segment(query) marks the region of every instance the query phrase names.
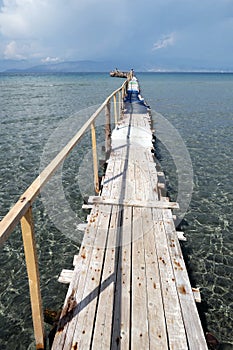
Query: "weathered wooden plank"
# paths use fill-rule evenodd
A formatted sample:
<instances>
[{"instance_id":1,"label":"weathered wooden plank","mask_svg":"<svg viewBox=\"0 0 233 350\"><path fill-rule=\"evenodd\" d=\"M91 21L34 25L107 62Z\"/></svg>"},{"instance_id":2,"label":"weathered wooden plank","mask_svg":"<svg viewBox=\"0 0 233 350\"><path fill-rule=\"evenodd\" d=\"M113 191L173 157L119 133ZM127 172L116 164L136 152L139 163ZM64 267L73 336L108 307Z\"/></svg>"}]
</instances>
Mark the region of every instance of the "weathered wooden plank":
<instances>
[{"instance_id":1,"label":"weathered wooden plank","mask_svg":"<svg viewBox=\"0 0 233 350\"><path fill-rule=\"evenodd\" d=\"M130 309L131 311L130 302L130 295L131 287L130 283L131 279L131 235L132 209L129 207L116 206L117 210L120 211L120 220L118 224L118 244L117 257L118 261L116 273L117 273L114 303L114 313L112 329L112 336L111 349L129 349L130 345ZM126 198L130 198L135 192L134 182L130 183L130 179L134 172L133 164L130 161L130 152L128 146L124 150L124 159L122 163L122 169L121 167L122 174L120 186L112 190L111 197L114 198L119 197L123 199Z\"/></svg>"},{"instance_id":2,"label":"weathered wooden plank","mask_svg":"<svg viewBox=\"0 0 233 350\"><path fill-rule=\"evenodd\" d=\"M93 205L89 205L91 204L87 205L89 204L83 204L82 207L82 209L87 210L94 208L93 207Z\"/></svg>"},{"instance_id":3,"label":"weathered wooden plank","mask_svg":"<svg viewBox=\"0 0 233 350\"><path fill-rule=\"evenodd\" d=\"M133 349L137 350L145 349L149 349L149 328L148 321L147 298L146 271L145 270L146 267L145 262L144 250L143 235L142 219L143 213L143 209L139 208L133 208L133 212L132 249L132 313L131 328L132 326L131 335L131 345Z\"/></svg>"},{"instance_id":4,"label":"weathered wooden plank","mask_svg":"<svg viewBox=\"0 0 233 350\"><path fill-rule=\"evenodd\" d=\"M101 289L100 282L102 271L108 230L110 218L110 214L104 212L100 212L100 218L98 224L98 228L96 227L97 232L96 237L93 248L90 263L87 270L85 272L86 277L83 286L79 285L78 292L82 289L83 291L82 296L77 300L78 306L75 328L73 337L72 346L77 346L77 349L88 349L91 344L93 329L94 325L93 321L95 318L96 309L99 293L99 289Z\"/></svg>"},{"instance_id":5,"label":"weathered wooden plank","mask_svg":"<svg viewBox=\"0 0 233 350\"><path fill-rule=\"evenodd\" d=\"M196 303L201 303L201 296L200 289L198 288L192 288L193 295Z\"/></svg>"},{"instance_id":6,"label":"weathered wooden plank","mask_svg":"<svg viewBox=\"0 0 233 350\"><path fill-rule=\"evenodd\" d=\"M136 207L156 208L161 209L167 209L171 208L174 209L178 209L179 207L178 203L174 202L149 201L132 199L111 198L107 198L103 196L90 196L88 200L89 204L113 205L118 205ZM139 186L136 187L140 190Z\"/></svg>"},{"instance_id":7,"label":"weathered wooden plank","mask_svg":"<svg viewBox=\"0 0 233 350\"><path fill-rule=\"evenodd\" d=\"M135 164L135 182L140 184L136 185L136 189L135 198L140 200L143 202L156 203L158 202L157 185L156 187L157 179L157 174L155 166L155 163L148 162L147 157L147 152L143 149L138 150L134 148L133 151L133 157ZM138 154L142 154L139 159ZM159 207L162 203L158 203ZM140 187L142 189L139 191Z\"/></svg>"},{"instance_id":8,"label":"weathered wooden plank","mask_svg":"<svg viewBox=\"0 0 233 350\"><path fill-rule=\"evenodd\" d=\"M87 223L81 223L77 225L77 229L81 231L85 231L87 227Z\"/></svg>"},{"instance_id":9,"label":"weathered wooden plank","mask_svg":"<svg viewBox=\"0 0 233 350\"><path fill-rule=\"evenodd\" d=\"M118 213L116 212L112 214L109 229L107 245L102 277L101 280L100 294L99 298L93 335L92 348L101 350L110 349L111 341L111 335L113 311L114 307L114 293L116 278L116 265L117 267L116 251L118 227ZM104 288L105 284L108 287Z\"/></svg>"},{"instance_id":10,"label":"weathered wooden plank","mask_svg":"<svg viewBox=\"0 0 233 350\"><path fill-rule=\"evenodd\" d=\"M112 213L111 222L109 228L108 240L107 242L106 253L101 284L103 285L106 281L111 280L111 282L108 287L100 291L100 295L98 303L98 307L96 315L95 327L94 327L92 347L94 349L109 349L112 341L111 335L113 326L111 322L113 317L114 303L114 292L117 275L118 257L118 252L119 228L119 220L120 210L116 208ZM121 189L124 164L125 160L124 153L125 151L124 146L116 151L115 149L116 145L114 143L112 146L113 151L112 151L110 160L108 164L103 184L103 188L102 195L114 197Z\"/></svg>"},{"instance_id":11,"label":"weathered wooden plank","mask_svg":"<svg viewBox=\"0 0 233 350\"><path fill-rule=\"evenodd\" d=\"M172 263L175 275L177 289L181 306L182 315L184 322L188 340L189 348L193 350L207 350L207 347L203 331L197 309L195 304L195 300L193 294L188 275L177 236L173 220L166 215L166 211L164 209L164 225L166 233L168 237L168 246L172 260Z\"/></svg>"},{"instance_id":12,"label":"weathered wooden plank","mask_svg":"<svg viewBox=\"0 0 233 350\"><path fill-rule=\"evenodd\" d=\"M180 307L180 304L177 291L174 273L170 255L168 245L166 234L163 221L158 221L157 216L156 209L152 209L154 221L154 231L160 274L162 294L165 314L166 323L168 338L169 347L172 349L188 350L188 346L186 338L185 328Z\"/></svg>"},{"instance_id":13,"label":"weathered wooden plank","mask_svg":"<svg viewBox=\"0 0 233 350\"><path fill-rule=\"evenodd\" d=\"M62 349L70 349L75 329L78 313L78 304L80 299L82 298L84 285L86 280L86 271L88 270L92 255L93 246L96 238L96 226L99 222L101 215L99 215L100 206L96 205L91 213L92 223L89 222L86 232L84 236L82 244L79 255L77 256L76 261L73 278L69 286L68 290L59 322L57 332L55 336L52 348L53 350ZM67 342L65 345L65 340Z\"/></svg>"},{"instance_id":14,"label":"weathered wooden plank","mask_svg":"<svg viewBox=\"0 0 233 350\"><path fill-rule=\"evenodd\" d=\"M69 284L71 281L73 276L74 270L63 269L60 274L59 279L58 277L58 282L65 284Z\"/></svg>"},{"instance_id":15,"label":"weathered wooden plank","mask_svg":"<svg viewBox=\"0 0 233 350\"><path fill-rule=\"evenodd\" d=\"M153 219L151 209L143 209L142 223L144 243L145 257L146 284L147 288L147 299L148 317L149 339L150 349L153 350L168 349L167 336L166 323L163 303L162 296L162 292L160 282L160 275L158 263L158 258L156 249L155 238L153 231L154 227Z\"/></svg>"},{"instance_id":16,"label":"weathered wooden plank","mask_svg":"<svg viewBox=\"0 0 233 350\"><path fill-rule=\"evenodd\" d=\"M178 231L177 232L177 236L179 240L183 241L187 241L187 239L184 235L184 232ZM174 223L174 220L173 221Z\"/></svg>"},{"instance_id":17,"label":"weathered wooden plank","mask_svg":"<svg viewBox=\"0 0 233 350\"><path fill-rule=\"evenodd\" d=\"M123 215L121 235L121 243L119 260L118 277L121 273L121 278L117 280L121 283L121 320L120 339L121 349L130 349L130 339L131 331L130 327L131 309L131 256L131 251L132 229L132 208L124 208ZM115 304L115 311L117 311L116 308Z\"/></svg>"},{"instance_id":18,"label":"weathered wooden plank","mask_svg":"<svg viewBox=\"0 0 233 350\"><path fill-rule=\"evenodd\" d=\"M130 320L131 302L130 298L131 286L131 234L132 208L125 208L121 210L121 218L119 230L118 229L119 238L118 242L117 269L116 273L117 273L115 293L114 302L114 313L112 329L112 336L111 349L129 349L130 345Z\"/></svg>"}]
</instances>

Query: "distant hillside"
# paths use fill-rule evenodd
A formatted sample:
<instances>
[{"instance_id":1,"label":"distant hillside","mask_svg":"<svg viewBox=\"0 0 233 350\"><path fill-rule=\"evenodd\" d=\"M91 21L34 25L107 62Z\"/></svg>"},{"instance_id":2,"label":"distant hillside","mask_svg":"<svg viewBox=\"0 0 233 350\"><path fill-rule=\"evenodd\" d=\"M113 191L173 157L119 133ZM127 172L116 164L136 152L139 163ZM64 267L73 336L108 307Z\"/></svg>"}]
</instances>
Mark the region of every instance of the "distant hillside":
<instances>
[{"instance_id":1,"label":"distant hillside","mask_svg":"<svg viewBox=\"0 0 233 350\"><path fill-rule=\"evenodd\" d=\"M28 61L26 60L0 60L0 72L2 72L7 71L12 69L15 70L20 70L27 69L30 65Z\"/></svg>"},{"instance_id":2,"label":"distant hillside","mask_svg":"<svg viewBox=\"0 0 233 350\"><path fill-rule=\"evenodd\" d=\"M12 68L5 70L5 72L31 72L36 73L36 72L40 73L45 72L106 72L111 70L115 68L112 63L108 62L99 62L91 61L85 60L87 61L70 61L55 63L46 63L39 65L34 66L27 68L23 68L19 69L18 67Z\"/></svg>"}]
</instances>

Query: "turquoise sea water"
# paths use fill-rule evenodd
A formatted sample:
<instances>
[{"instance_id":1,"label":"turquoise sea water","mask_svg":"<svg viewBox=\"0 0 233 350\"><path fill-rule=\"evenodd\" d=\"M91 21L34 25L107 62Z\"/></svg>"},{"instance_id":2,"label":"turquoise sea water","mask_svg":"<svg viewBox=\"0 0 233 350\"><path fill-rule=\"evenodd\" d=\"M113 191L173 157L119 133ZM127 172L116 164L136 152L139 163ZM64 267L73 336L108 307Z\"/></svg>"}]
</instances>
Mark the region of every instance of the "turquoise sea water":
<instances>
[{"instance_id":1,"label":"turquoise sea water","mask_svg":"<svg viewBox=\"0 0 233 350\"><path fill-rule=\"evenodd\" d=\"M232 217L233 187L232 179L233 167L233 74L164 74L142 73L137 75L141 85L143 95L154 112L154 125L156 130L156 112L162 114L179 133L190 154L194 174L193 179L194 186L191 202L180 228L185 232L187 243L182 244L193 285L201 287L202 301L200 311L205 329L211 332L222 342L233 342L233 299L232 295L233 247L233 221ZM99 104L115 89L121 84L122 80L109 78L108 74L0 74L0 81L0 213L0 220L39 173L43 156L50 137L58 128L63 138L61 125L77 112L75 128L81 127L88 114L86 109ZM26 270L20 232L18 228L0 250L0 349L28 349L33 342L33 333ZM62 305L68 286L58 284L57 278L62 268L71 268L73 255L78 251L80 237L73 241L52 222L41 200L36 200L34 208L35 223L41 278L41 285L44 308L59 309ZM75 153L64 163L62 178L65 196L73 211L84 221L85 215L81 209L83 195L76 177L79 165L84 163L90 140L87 134ZM162 143L158 141L156 147L160 164L167 177L170 197L175 200L177 193L177 170L172 157ZM71 121L71 137L75 131Z\"/></svg>"}]
</instances>

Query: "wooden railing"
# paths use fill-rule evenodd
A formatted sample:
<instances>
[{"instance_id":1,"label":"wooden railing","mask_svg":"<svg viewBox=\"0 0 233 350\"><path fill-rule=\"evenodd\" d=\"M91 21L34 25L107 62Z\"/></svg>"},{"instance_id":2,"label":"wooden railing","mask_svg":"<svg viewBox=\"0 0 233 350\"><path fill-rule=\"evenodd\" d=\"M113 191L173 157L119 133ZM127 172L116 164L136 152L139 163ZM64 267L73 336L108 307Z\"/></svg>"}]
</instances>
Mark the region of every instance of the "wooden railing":
<instances>
[{"instance_id":1,"label":"wooden railing","mask_svg":"<svg viewBox=\"0 0 233 350\"><path fill-rule=\"evenodd\" d=\"M17 224L21 223L21 229L23 240L28 277L33 323L36 345L36 349L45 349L45 339L43 313L42 306L38 262L36 249L34 228L32 210L32 205L35 200L42 189L80 140L86 131L91 127L93 160L94 178L94 188L96 193L99 193L98 163L96 137L95 120L105 108L105 146L106 154L109 154L111 149L111 143L110 139L111 135L111 107L110 109L111 100L113 100L114 120L116 124L121 114L121 107L123 99L126 93L127 85L127 79L121 87L114 91L92 115L89 119L69 142L60 152L41 173L27 189L12 208L2 220L0 223L0 245L4 243L15 228ZM119 104L119 108L117 108L117 99Z\"/></svg>"}]
</instances>

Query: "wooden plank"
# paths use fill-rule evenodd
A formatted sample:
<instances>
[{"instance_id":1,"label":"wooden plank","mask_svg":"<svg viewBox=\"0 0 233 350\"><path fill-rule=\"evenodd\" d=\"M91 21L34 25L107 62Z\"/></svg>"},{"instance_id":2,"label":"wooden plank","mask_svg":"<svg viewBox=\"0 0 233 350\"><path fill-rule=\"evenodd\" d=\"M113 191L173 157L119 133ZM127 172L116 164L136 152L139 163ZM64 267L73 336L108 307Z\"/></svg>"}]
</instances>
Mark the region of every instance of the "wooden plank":
<instances>
[{"instance_id":1,"label":"wooden plank","mask_svg":"<svg viewBox=\"0 0 233 350\"><path fill-rule=\"evenodd\" d=\"M121 220L119 224L119 238L118 257L117 274L114 304L114 312L112 334L112 338L111 349L129 349L130 345L130 314L131 306L130 295L131 287L130 283L131 279L131 232L132 210L130 207L126 207L122 208L117 206L118 210L121 210ZM118 187L115 187L111 193L111 198L117 198L120 196L121 199L130 198L135 192L135 186L134 181L131 181L131 177L134 177L134 167L130 160L130 150L127 135L130 135L130 130L128 126L125 132L125 138L122 139L122 144L126 143L124 150L121 168L122 176Z\"/></svg>"},{"instance_id":2,"label":"wooden plank","mask_svg":"<svg viewBox=\"0 0 233 350\"><path fill-rule=\"evenodd\" d=\"M82 209L87 210L94 208L93 207L93 205L89 205L91 204L87 205L89 204L83 204L82 207Z\"/></svg>"},{"instance_id":3,"label":"wooden plank","mask_svg":"<svg viewBox=\"0 0 233 350\"><path fill-rule=\"evenodd\" d=\"M131 277L131 232L132 212L132 208L124 208L124 210L121 210L121 218L119 230L118 250L118 254L117 258L118 260L116 273L117 273L115 293L114 298L114 310L112 330L112 336L111 349L129 349L130 345L130 319L131 303L130 299L131 283L130 285Z\"/></svg>"},{"instance_id":4,"label":"wooden plank","mask_svg":"<svg viewBox=\"0 0 233 350\"><path fill-rule=\"evenodd\" d=\"M59 322L57 332L55 336L54 341L52 347L53 350L69 348L69 344L65 346L65 341L69 339L71 344L72 341L78 315L79 300L82 298L84 285L86 280L86 272L89 267L92 254L93 247L96 237L96 227L99 223L101 215L99 215L100 209L98 205L93 208L91 215L92 219L88 226L86 232L84 236L81 248L79 254L76 258L74 273L73 278L69 286L68 290Z\"/></svg>"},{"instance_id":5,"label":"wooden plank","mask_svg":"<svg viewBox=\"0 0 233 350\"><path fill-rule=\"evenodd\" d=\"M184 235L184 232L178 231L177 232L177 236L179 240L183 241L187 241L187 239ZM174 220L173 221L174 223Z\"/></svg>"},{"instance_id":6,"label":"wooden plank","mask_svg":"<svg viewBox=\"0 0 233 350\"><path fill-rule=\"evenodd\" d=\"M120 220L118 224L118 236L119 234L117 256L116 285L114 299L114 310L112 330L112 336L111 349L129 349L130 339L130 294L131 288L130 284L131 278L131 232L132 210L130 207L114 206L113 211L116 207L119 212L120 210ZM134 171L129 159L129 150L128 145L124 149L121 166L121 171L122 175L118 186L114 187L111 193L111 198L117 198L120 196L122 199L127 198L134 192L134 182L132 186L127 186L129 183L129 178ZM123 140L123 144L128 141Z\"/></svg>"},{"instance_id":7,"label":"wooden plank","mask_svg":"<svg viewBox=\"0 0 233 350\"><path fill-rule=\"evenodd\" d=\"M196 303L201 303L201 298L200 289L198 288L192 288L193 295Z\"/></svg>"},{"instance_id":8,"label":"wooden plank","mask_svg":"<svg viewBox=\"0 0 233 350\"><path fill-rule=\"evenodd\" d=\"M117 265L116 256L116 244L118 228L118 213L116 212L112 214L109 229L108 239L102 277L101 280L101 286L107 285L106 289L103 286L100 290L100 294L98 303L98 307L96 315L92 345L92 348L101 350L110 349L111 343L111 334L113 311L114 293L116 278L116 263Z\"/></svg>"},{"instance_id":9,"label":"wooden plank","mask_svg":"<svg viewBox=\"0 0 233 350\"><path fill-rule=\"evenodd\" d=\"M74 270L63 269L60 274L59 279L58 277L58 282L65 284L69 284L71 281L73 276Z\"/></svg>"},{"instance_id":10,"label":"wooden plank","mask_svg":"<svg viewBox=\"0 0 233 350\"><path fill-rule=\"evenodd\" d=\"M105 250L107 239L108 229L110 221L111 215L107 213L102 213L100 217L99 223L96 229L97 233L95 242L93 248L92 255L88 269L85 273L86 275L86 279L84 285L82 286L83 292L82 296L78 300L78 311L77 309L78 316L76 322L72 343L73 347L77 346L77 349L86 349L90 348L92 337L94 324L93 321L95 318L97 304L99 295L99 291L102 287L100 284L104 259L105 255ZM67 342L68 343L70 347L70 342Z\"/></svg>"},{"instance_id":11,"label":"wooden plank","mask_svg":"<svg viewBox=\"0 0 233 350\"><path fill-rule=\"evenodd\" d=\"M132 226L132 208L124 208L123 215L121 235L121 241L119 261L118 267L118 280L121 284L121 308L120 337L120 341L121 349L130 349L130 338L131 332L130 328L131 310L131 248L132 232L131 234ZM115 312L117 311L116 308L117 305L115 303ZM121 274L121 278L119 279L119 274Z\"/></svg>"},{"instance_id":12,"label":"wooden plank","mask_svg":"<svg viewBox=\"0 0 233 350\"><path fill-rule=\"evenodd\" d=\"M145 255L145 266L146 276L147 296L148 320L149 335L149 339L150 349L153 350L168 349L167 337L166 322L165 318L163 302L162 297L162 292L160 284L160 276L158 262L158 258L156 248L155 239L153 231L153 219L151 209L143 209L142 223L144 243Z\"/></svg>"},{"instance_id":13,"label":"wooden plank","mask_svg":"<svg viewBox=\"0 0 233 350\"><path fill-rule=\"evenodd\" d=\"M165 315L169 346L171 349L188 350L188 346L186 338L186 333L184 324L181 312L179 299L178 296L173 268L169 251L167 239L163 221L158 221L157 216L156 209L152 209L154 221L154 231L160 274L161 285L164 309Z\"/></svg>"},{"instance_id":14,"label":"wooden plank","mask_svg":"<svg viewBox=\"0 0 233 350\"><path fill-rule=\"evenodd\" d=\"M174 209L178 209L179 207L178 203L174 202L170 202L152 201L145 201L132 199L128 199L114 198L107 198L103 196L90 196L88 200L88 203L92 204L111 205L119 205L137 207L155 208L162 209L167 209L171 208Z\"/></svg>"},{"instance_id":15,"label":"wooden plank","mask_svg":"<svg viewBox=\"0 0 233 350\"><path fill-rule=\"evenodd\" d=\"M169 211L163 210L164 218L164 222L166 233L168 237L168 245L170 253L172 259L172 263L175 275L177 289L181 306L183 321L184 319L185 329L187 334L189 347L193 350L207 350L207 345L196 306L195 301L186 268L177 236L173 220L170 217Z\"/></svg>"},{"instance_id":16,"label":"wooden plank","mask_svg":"<svg viewBox=\"0 0 233 350\"><path fill-rule=\"evenodd\" d=\"M74 255L73 260L73 266L76 266L78 264L79 260L79 256L78 255Z\"/></svg>"},{"instance_id":17,"label":"wooden plank","mask_svg":"<svg viewBox=\"0 0 233 350\"><path fill-rule=\"evenodd\" d=\"M148 323L147 300L147 292L145 268L145 262L144 249L143 238L142 215L143 209L139 208L133 208L133 219L132 242L132 300L131 341L131 346L133 350L149 349L149 327Z\"/></svg>"},{"instance_id":18,"label":"wooden plank","mask_svg":"<svg viewBox=\"0 0 233 350\"><path fill-rule=\"evenodd\" d=\"M117 240L119 235L119 219L120 211L119 208L112 212L111 220L109 228L107 245L102 277L101 281L101 285L107 284L105 282L111 279L111 282L107 288L101 290L99 299L93 336L92 348L105 349L110 348L111 342L111 335L113 312L114 294L116 278L117 274L116 271L118 264L117 258L118 254ZM113 148L104 179L102 193L105 195L113 196L118 193L122 185L122 173L124 166L124 157L122 156L124 152L124 148L119 149L116 153L114 149L115 145L113 143ZM114 181L110 180L114 177Z\"/></svg>"},{"instance_id":19,"label":"wooden plank","mask_svg":"<svg viewBox=\"0 0 233 350\"><path fill-rule=\"evenodd\" d=\"M136 198L134 199L139 199L143 202L148 201L146 202L153 203L157 203L158 201L157 189L156 185L157 181L157 174L155 166L155 163L148 163L146 153L148 152L143 149L139 150L134 148L133 151L133 157L135 164L135 173L136 191ZM139 160L138 156L139 152L141 155Z\"/></svg>"},{"instance_id":20,"label":"wooden plank","mask_svg":"<svg viewBox=\"0 0 233 350\"><path fill-rule=\"evenodd\" d=\"M81 223L77 225L77 229L81 231L85 231L87 227L87 223Z\"/></svg>"},{"instance_id":21,"label":"wooden plank","mask_svg":"<svg viewBox=\"0 0 233 350\"><path fill-rule=\"evenodd\" d=\"M147 209L141 209L142 219L142 232L140 233L140 237L136 237L137 233L135 231L135 238L143 238L144 242L145 258L146 286L147 294L148 324L149 334L149 341L150 349L167 349L167 340L165 320L162 301L160 285L158 265L158 261L155 249L155 244L154 240L153 227L152 213L150 208ZM153 189L153 180L156 184L157 179L157 175L154 163L153 165L153 176L151 173L150 168L147 167L148 162L146 157L141 156L139 160L138 156L139 152L134 149L133 155L136 166L135 169L135 180L137 184L136 189L136 194L147 200L157 200L157 193ZM140 154L145 154L143 149ZM138 225L136 221L135 223L136 227ZM140 188L140 195L138 193Z\"/></svg>"}]
</instances>

